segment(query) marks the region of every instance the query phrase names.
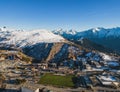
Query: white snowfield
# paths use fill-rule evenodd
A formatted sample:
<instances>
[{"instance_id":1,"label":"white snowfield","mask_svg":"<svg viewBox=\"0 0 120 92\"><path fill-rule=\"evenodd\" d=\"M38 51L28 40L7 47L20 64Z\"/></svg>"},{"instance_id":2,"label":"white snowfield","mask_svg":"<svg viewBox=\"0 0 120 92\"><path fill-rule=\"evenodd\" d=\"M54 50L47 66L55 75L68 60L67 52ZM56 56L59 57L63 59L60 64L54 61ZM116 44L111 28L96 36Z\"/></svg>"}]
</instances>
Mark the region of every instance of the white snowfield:
<instances>
[{"instance_id":1,"label":"white snowfield","mask_svg":"<svg viewBox=\"0 0 120 92\"><path fill-rule=\"evenodd\" d=\"M17 30L7 30L6 28L2 29L4 28L0 29L0 43L11 44L13 44L20 47L28 46L33 45L39 43L53 43L60 42L64 42L65 40L64 38L58 35L53 34L52 32L44 29L41 29L29 31Z\"/></svg>"}]
</instances>

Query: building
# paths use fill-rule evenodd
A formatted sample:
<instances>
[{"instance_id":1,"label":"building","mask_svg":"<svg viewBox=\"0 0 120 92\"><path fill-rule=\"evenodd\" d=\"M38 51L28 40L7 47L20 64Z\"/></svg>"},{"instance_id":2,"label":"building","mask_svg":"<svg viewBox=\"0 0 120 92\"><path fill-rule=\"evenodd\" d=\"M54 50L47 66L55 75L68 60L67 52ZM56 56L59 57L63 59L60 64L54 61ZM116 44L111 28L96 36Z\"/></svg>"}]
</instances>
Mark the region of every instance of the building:
<instances>
[{"instance_id":1,"label":"building","mask_svg":"<svg viewBox=\"0 0 120 92\"><path fill-rule=\"evenodd\" d=\"M101 75L96 77L98 78L99 82L100 81L102 85L112 87L118 88L120 86L119 82L117 82L116 78L112 76L107 76L103 75L105 76Z\"/></svg>"},{"instance_id":2,"label":"building","mask_svg":"<svg viewBox=\"0 0 120 92\"><path fill-rule=\"evenodd\" d=\"M20 92L40 92L39 89L40 88L34 89L27 88L25 87L21 87Z\"/></svg>"}]
</instances>

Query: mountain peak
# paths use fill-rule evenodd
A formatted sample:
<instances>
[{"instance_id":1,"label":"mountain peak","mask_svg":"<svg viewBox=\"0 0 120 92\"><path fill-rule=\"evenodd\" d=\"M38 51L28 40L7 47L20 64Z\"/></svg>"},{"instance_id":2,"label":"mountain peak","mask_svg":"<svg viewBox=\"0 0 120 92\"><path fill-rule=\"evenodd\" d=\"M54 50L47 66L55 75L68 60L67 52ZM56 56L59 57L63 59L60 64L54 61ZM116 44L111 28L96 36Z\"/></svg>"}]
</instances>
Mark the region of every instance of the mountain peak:
<instances>
[{"instance_id":1,"label":"mountain peak","mask_svg":"<svg viewBox=\"0 0 120 92\"><path fill-rule=\"evenodd\" d=\"M99 27L95 27L97 28L92 28L93 33L96 32L100 31L101 30L105 28Z\"/></svg>"}]
</instances>

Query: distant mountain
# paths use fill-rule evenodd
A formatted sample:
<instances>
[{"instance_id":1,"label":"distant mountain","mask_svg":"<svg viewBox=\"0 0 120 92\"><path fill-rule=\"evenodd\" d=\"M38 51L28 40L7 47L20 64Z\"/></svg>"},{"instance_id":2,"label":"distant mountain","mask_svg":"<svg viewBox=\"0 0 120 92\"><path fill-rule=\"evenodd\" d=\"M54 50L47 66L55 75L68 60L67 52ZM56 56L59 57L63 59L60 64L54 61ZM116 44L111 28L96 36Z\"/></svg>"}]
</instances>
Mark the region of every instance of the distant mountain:
<instances>
[{"instance_id":1,"label":"distant mountain","mask_svg":"<svg viewBox=\"0 0 120 92\"><path fill-rule=\"evenodd\" d=\"M80 32L74 31L73 33L73 29L71 34L67 31L60 32L62 33L60 34L58 30L58 32L56 31L52 31L56 34L62 35L65 39L66 38L72 40L72 39L77 40L81 39L81 37L86 38L92 41L105 47L110 48L114 50L115 50L115 51L120 53L120 47L119 49L120 45L120 27L112 28L108 29L102 28L97 27L99 28L95 28Z\"/></svg>"},{"instance_id":2,"label":"distant mountain","mask_svg":"<svg viewBox=\"0 0 120 92\"><path fill-rule=\"evenodd\" d=\"M51 31L55 34L60 35L67 39L71 39L69 40L74 39L75 39L75 37L78 32L74 30L70 29L72 30L67 30L60 29L56 30Z\"/></svg>"},{"instance_id":3,"label":"distant mountain","mask_svg":"<svg viewBox=\"0 0 120 92\"><path fill-rule=\"evenodd\" d=\"M97 27L99 28L95 28L87 30L82 32L78 32L77 35L78 36L82 36L90 38L112 38L110 37L116 38L120 38L120 27L112 28L108 29L102 28Z\"/></svg>"}]
</instances>

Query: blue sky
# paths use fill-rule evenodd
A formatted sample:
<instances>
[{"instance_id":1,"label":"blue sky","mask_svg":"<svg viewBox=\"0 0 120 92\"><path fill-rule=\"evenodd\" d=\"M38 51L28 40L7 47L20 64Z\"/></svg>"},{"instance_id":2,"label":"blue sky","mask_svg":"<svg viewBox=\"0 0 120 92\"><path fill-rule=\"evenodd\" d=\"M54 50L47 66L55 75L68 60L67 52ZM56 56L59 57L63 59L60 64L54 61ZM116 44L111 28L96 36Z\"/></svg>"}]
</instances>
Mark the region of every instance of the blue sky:
<instances>
[{"instance_id":1,"label":"blue sky","mask_svg":"<svg viewBox=\"0 0 120 92\"><path fill-rule=\"evenodd\" d=\"M4 26L21 29L35 29L39 28L43 29L49 29L51 30L61 28L66 29L70 29L83 30L96 27L104 27L109 28L113 27L120 26L120 0L0 0L0 25L1 27Z\"/></svg>"}]
</instances>

